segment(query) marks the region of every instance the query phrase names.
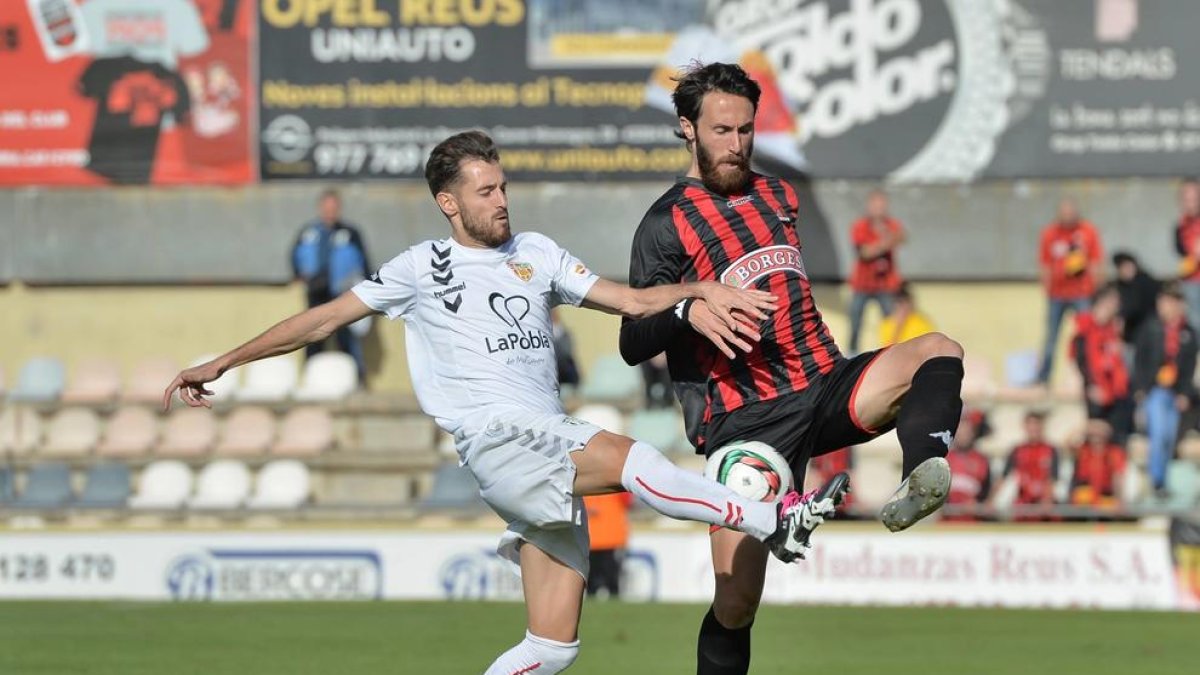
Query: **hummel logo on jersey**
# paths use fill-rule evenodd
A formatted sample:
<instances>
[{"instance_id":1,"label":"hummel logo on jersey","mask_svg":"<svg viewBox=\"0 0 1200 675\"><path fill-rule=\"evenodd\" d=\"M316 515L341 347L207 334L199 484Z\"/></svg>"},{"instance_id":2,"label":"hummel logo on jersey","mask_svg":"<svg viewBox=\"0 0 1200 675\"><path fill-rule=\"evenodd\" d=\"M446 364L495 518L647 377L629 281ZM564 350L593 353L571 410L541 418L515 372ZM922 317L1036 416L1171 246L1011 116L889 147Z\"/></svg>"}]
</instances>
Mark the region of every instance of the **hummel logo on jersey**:
<instances>
[{"instance_id":1,"label":"hummel logo on jersey","mask_svg":"<svg viewBox=\"0 0 1200 675\"><path fill-rule=\"evenodd\" d=\"M952 432L948 430L928 434L931 437L942 441L948 449L951 445L953 438Z\"/></svg>"},{"instance_id":2,"label":"hummel logo on jersey","mask_svg":"<svg viewBox=\"0 0 1200 675\"><path fill-rule=\"evenodd\" d=\"M779 221L785 223L790 223L793 221L792 217L787 214L784 209L780 208L776 210L776 215Z\"/></svg>"},{"instance_id":3,"label":"hummel logo on jersey","mask_svg":"<svg viewBox=\"0 0 1200 675\"><path fill-rule=\"evenodd\" d=\"M435 273L431 275L434 282L447 287L454 278L453 271L449 269L451 262L450 258L451 248L439 249L436 244L431 242L431 249L434 255L430 260L431 269L442 274ZM451 299L440 296L446 309L456 314L462 303L462 297L460 293ZM447 289L442 295L454 292L453 289ZM459 285L465 288L464 284Z\"/></svg>"}]
</instances>

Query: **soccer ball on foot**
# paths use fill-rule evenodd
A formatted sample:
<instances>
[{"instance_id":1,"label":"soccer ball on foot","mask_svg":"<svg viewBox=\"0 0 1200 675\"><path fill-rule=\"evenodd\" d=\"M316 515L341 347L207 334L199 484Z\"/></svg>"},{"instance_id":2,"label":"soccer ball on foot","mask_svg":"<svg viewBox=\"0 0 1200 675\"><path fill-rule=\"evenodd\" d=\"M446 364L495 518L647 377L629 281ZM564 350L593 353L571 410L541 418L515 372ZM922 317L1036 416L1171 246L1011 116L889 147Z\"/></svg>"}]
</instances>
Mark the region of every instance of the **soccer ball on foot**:
<instances>
[{"instance_id":1,"label":"soccer ball on foot","mask_svg":"<svg viewBox=\"0 0 1200 675\"><path fill-rule=\"evenodd\" d=\"M707 478L720 482L744 497L758 501L777 502L789 491L793 489L794 478L787 461L773 448L765 443L754 441L738 441L722 447L709 456L704 473Z\"/></svg>"}]
</instances>

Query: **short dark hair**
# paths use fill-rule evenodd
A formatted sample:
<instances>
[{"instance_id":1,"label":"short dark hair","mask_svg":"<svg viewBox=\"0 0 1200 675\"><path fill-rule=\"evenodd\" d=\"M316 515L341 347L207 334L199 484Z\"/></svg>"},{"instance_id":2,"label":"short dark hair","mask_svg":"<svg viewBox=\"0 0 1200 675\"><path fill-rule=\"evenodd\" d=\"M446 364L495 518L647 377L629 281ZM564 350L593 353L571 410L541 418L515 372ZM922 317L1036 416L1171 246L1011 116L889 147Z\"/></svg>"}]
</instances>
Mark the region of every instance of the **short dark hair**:
<instances>
[{"instance_id":1,"label":"short dark hair","mask_svg":"<svg viewBox=\"0 0 1200 675\"><path fill-rule=\"evenodd\" d=\"M1093 294L1091 300L1092 304L1095 304L1108 295L1117 295L1119 298L1119 288L1115 282L1107 282L1098 288Z\"/></svg>"},{"instance_id":2,"label":"short dark hair","mask_svg":"<svg viewBox=\"0 0 1200 675\"><path fill-rule=\"evenodd\" d=\"M321 193L318 202L322 202L327 199L333 199L341 204L341 199L340 192L335 188L326 188Z\"/></svg>"},{"instance_id":3,"label":"short dark hair","mask_svg":"<svg viewBox=\"0 0 1200 675\"><path fill-rule=\"evenodd\" d=\"M499 151L495 143L485 132L473 130L452 135L433 148L425 167L425 176L431 192L435 196L457 181L460 175L461 163L465 160L480 160L490 163L498 163L500 159Z\"/></svg>"},{"instance_id":4,"label":"short dark hair","mask_svg":"<svg viewBox=\"0 0 1200 675\"><path fill-rule=\"evenodd\" d=\"M1112 259L1113 266L1119 266L1125 263L1131 263L1140 269L1140 265L1136 257L1131 252L1124 250L1119 250L1113 254Z\"/></svg>"},{"instance_id":5,"label":"short dark hair","mask_svg":"<svg viewBox=\"0 0 1200 675\"><path fill-rule=\"evenodd\" d=\"M1162 284L1159 291L1159 296L1171 297L1180 300L1184 300L1185 298L1182 285L1178 280L1169 280Z\"/></svg>"},{"instance_id":6,"label":"short dark hair","mask_svg":"<svg viewBox=\"0 0 1200 675\"><path fill-rule=\"evenodd\" d=\"M704 65L696 61L683 74L675 78L676 87L672 95L672 99L677 116L685 118L693 124L697 122L704 96L711 92L720 92L743 97L750 100L756 112L762 90L740 65L716 62ZM676 135L680 138L685 138L681 131L676 130Z\"/></svg>"}]
</instances>

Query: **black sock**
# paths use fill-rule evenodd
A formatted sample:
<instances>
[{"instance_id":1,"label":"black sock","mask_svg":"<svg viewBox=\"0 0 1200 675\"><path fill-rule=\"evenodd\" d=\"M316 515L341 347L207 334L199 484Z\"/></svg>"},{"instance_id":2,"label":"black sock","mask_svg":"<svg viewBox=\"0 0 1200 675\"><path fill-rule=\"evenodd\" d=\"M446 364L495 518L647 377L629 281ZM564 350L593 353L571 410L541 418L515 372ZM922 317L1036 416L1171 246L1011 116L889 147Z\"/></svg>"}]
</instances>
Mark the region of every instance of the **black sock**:
<instances>
[{"instance_id":1,"label":"black sock","mask_svg":"<svg viewBox=\"0 0 1200 675\"><path fill-rule=\"evenodd\" d=\"M698 639L697 660L697 675L746 675L749 669L751 652L751 628L753 623L739 629L730 629L720 625L711 606L702 623Z\"/></svg>"},{"instance_id":2,"label":"black sock","mask_svg":"<svg viewBox=\"0 0 1200 675\"><path fill-rule=\"evenodd\" d=\"M913 377L910 389L902 402L897 419L896 429L903 452L903 477L907 477L919 464L933 457L945 457L948 453L950 441L957 428L962 411L961 388L964 373L962 360L956 357L940 356L930 359L920 366Z\"/></svg>"}]
</instances>

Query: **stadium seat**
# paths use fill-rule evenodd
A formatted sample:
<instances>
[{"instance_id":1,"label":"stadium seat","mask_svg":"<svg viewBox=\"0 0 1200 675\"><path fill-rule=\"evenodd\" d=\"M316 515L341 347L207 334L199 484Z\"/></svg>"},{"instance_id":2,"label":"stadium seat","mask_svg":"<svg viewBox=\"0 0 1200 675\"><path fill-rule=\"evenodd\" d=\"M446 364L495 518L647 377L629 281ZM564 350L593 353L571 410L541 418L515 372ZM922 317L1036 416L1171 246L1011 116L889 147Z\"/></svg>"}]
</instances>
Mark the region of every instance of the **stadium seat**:
<instances>
[{"instance_id":1,"label":"stadium seat","mask_svg":"<svg viewBox=\"0 0 1200 675\"><path fill-rule=\"evenodd\" d=\"M447 462L442 464L435 470L431 492L418 503L420 510L432 510L455 511L465 515L484 510L485 506L479 493L479 485L470 470L464 466L459 466L457 462Z\"/></svg>"},{"instance_id":2,"label":"stadium seat","mask_svg":"<svg viewBox=\"0 0 1200 675\"><path fill-rule=\"evenodd\" d=\"M1165 505L1172 510L1187 511L1194 509L1200 496L1200 468L1193 462L1185 460L1174 460L1169 464L1166 479L1166 487L1169 495Z\"/></svg>"},{"instance_id":3,"label":"stadium seat","mask_svg":"<svg viewBox=\"0 0 1200 675\"><path fill-rule=\"evenodd\" d=\"M332 447L334 440L333 420L328 410L317 406L301 406L293 409L286 414L281 422L278 438L270 450L270 454L278 456L303 457L315 456Z\"/></svg>"},{"instance_id":4,"label":"stadium seat","mask_svg":"<svg viewBox=\"0 0 1200 675\"><path fill-rule=\"evenodd\" d=\"M42 421L36 411L26 407L9 405L0 410L0 452L22 455L27 454L40 443L42 436Z\"/></svg>"},{"instance_id":5,"label":"stadium seat","mask_svg":"<svg viewBox=\"0 0 1200 675\"><path fill-rule=\"evenodd\" d=\"M65 367L59 359L48 357L35 357L26 362L19 372L18 378L9 396L11 401L32 402L51 402L59 400L65 384Z\"/></svg>"},{"instance_id":6,"label":"stadium seat","mask_svg":"<svg viewBox=\"0 0 1200 675\"><path fill-rule=\"evenodd\" d=\"M1074 445L1082 440L1087 418L1086 409L1081 401L1077 403L1056 405L1046 419L1045 430L1045 436L1048 441L1053 444L1062 452L1066 447Z\"/></svg>"},{"instance_id":7,"label":"stadium seat","mask_svg":"<svg viewBox=\"0 0 1200 675\"><path fill-rule=\"evenodd\" d=\"M642 385L642 378L639 370L627 365L619 354L608 354L598 358L587 372L579 391L580 397L587 401L604 402L620 404L634 404L640 399Z\"/></svg>"},{"instance_id":8,"label":"stadium seat","mask_svg":"<svg viewBox=\"0 0 1200 675\"><path fill-rule=\"evenodd\" d=\"M276 460L265 465L259 472L254 493L247 502L246 507L253 509L294 509L304 504L310 496L310 474L307 466L298 460Z\"/></svg>"},{"instance_id":9,"label":"stadium seat","mask_svg":"<svg viewBox=\"0 0 1200 675\"><path fill-rule=\"evenodd\" d=\"M213 393L208 399L215 402L231 400L235 397L240 384L241 369L233 369L226 372L220 377L205 386ZM215 354L207 354L196 359L187 367L194 367L208 362L219 356ZM170 378L160 386L160 393L170 383L171 379Z\"/></svg>"},{"instance_id":10,"label":"stadium seat","mask_svg":"<svg viewBox=\"0 0 1200 675\"><path fill-rule=\"evenodd\" d=\"M1005 385L1009 387L1021 388L1030 387L1036 383L1040 358L1037 352L1033 350L1022 350L1009 353L1005 358ZM1064 366L1060 362L1060 368ZM1069 363L1064 367L1070 367Z\"/></svg>"},{"instance_id":11,"label":"stadium seat","mask_svg":"<svg viewBox=\"0 0 1200 675\"><path fill-rule=\"evenodd\" d=\"M46 438L38 452L40 456L65 458L86 456L94 449L101 436L101 425L99 417L93 410L85 408L66 408L57 412L50 420L46 429Z\"/></svg>"},{"instance_id":12,"label":"stadium seat","mask_svg":"<svg viewBox=\"0 0 1200 675\"><path fill-rule=\"evenodd\" d=\"M43 509L58 508L66 505L72 494L69 468L66 464L58 463L35 464L28 473L25 488L13 505L18 508L38 508Z\"/></svg>"},{"instance_id":13,"label":"stadium seat","mask_svg":"<svg viewBox=\"0 0 1200 675\"><path fill-rule=\"evenodd\" d=\"M123 390L122 399L129 402L148 403L157 403L161 402L164 391L178 373L179 369L175 363L169 359L161 358L151 358L135 365Z\"/></svg>"},{"instance_id":14,"label":"stadium seat","mask_svg":"<svg viewBox=\"0 0 1200 675\"><path fill-rule=\"evenodd\" d=\"M251 486L251 473L244 463L234 460L218 460L204 467L197 479L196 493L188 502L188 507L194 509L233 509L241 507L249 494Z\"/></svg>"},{"instance_id":15,"label":"stadium seat","mask_svg":"<svg viewBox=\"0 0 1200 675\"><path fill-rule=\"evenodd\" d=\"M192 491L193 479L193 471L185 464L176 460L160 460L152 463L146 467L141 476L138 493L129 499L129 507L137 509L177 509L183 505Z\"/></svg>"},{"instance_id":16,"label":"stadium seat","mask_svg":"<svg viewBox=\"0 0 1200 675\"><path fill-rule=\"evenodd\" d=\"M244 369L242 385L237 391L235 398L240 401L253 402L269 402L285 400L291 396L297 387L298 381L298 370L293 357L285 355L249 363Z\"/></svg>"},{"instance_id":17,"label":"stadium seat","mask_svg":"<svg viewBox=\"0 0 1200 675\"><path fill-rule=\"evenodd\" d=\"M93 359L80 363L75 369L62 394L62 401L69 403L107 403L116 399L121 390L121 379L118 365L113 361L102 359Z\"/></svg>"},{"instance_id":18,"label":"stadium seat","mask_svg":"<svg viewBox=\"0 0 1200 675\"><path fill-rule=\"evenodd\" d=\"M248 406L235 409L226 420L214 451L217 456L249 456L265 454L275 437L275 417L269 410L259 407Z\"/></svg>"},{"instance_id":19,"label":"stadium seat","mask_svg":"<svg viewBox=\"0 0 1200 675\"><path fill-rule=\"evenodd\" d=\"M96 449L98 457L135 457L147 454L153 446L158 437L158 421L154 412L144 406L127 406L119 409L109 420L101 440Z\"/></svg>"},{"instance_id":20,"label":"stadium seat","mask_svg":"<svg viewBox=\"0 0 1200 675\"><path fill-rule=\"evenodd\" d=\"M196 457L207 453L213 446L216 436L216 424L211 410L206 408L182 408L173 412L165 424L162 440L156 454L165 457Z\"/></svg>"},{"instance_id":21,"label":"stadium seat","mask_svg":"<svg viewBox=\"0 0 1200 675\"><path fill-rule=\"evenodd\" d=\"M685 449L688 445L684 432L684 423L681 415L673 408L645 410L635 411L630 417L626 432L628 436L651 445L663 452L667 453Z\"/></svg>"},{"instance_id":22,"label":"stadium seat","mask_svg":"<svg viewBox=\"0 0 1200 675\"><path fill-rule=\"evenodd\" d=\"M571 413L573 417L595 425L616 434L624 434L626 426L624 417L621 412L611 405L603 404L588 404L580 407Z\"/></svg>"},{"instance_id":23,"label":"stadium seat","mask_svg":"<svg viewBox=\"0 0 1200 675\"><path fill-rule=\"evenodd\" d=\"M14 480L13 471L7 467L0 467L0 506L9 506L15 498Z\"/></svg>"},{"instance_id":24,"label":"stadium seat","mask_svg":"<svg viewBox=\"0 0 1200 675\"><path fill-rule=\"evenodd\" d=\"M310 357L305 364L302 383L295 393L295 399L302 401L335 401L347 397L358 388L357 368L352 357L342 352L322 352Z\"/></svg>"},{"instance_id":25,"label":"stadium seat","mask_svg":"<svg viewBox=\"0 0 1200 675\"><path fill-rule=\"evenodd\" d=\"M106 462L92 466L88 471L83 491L72 505L87 508L124 508L130 496L130 470L128 466L121 463Z\"/></svg>"}]
</instances>

